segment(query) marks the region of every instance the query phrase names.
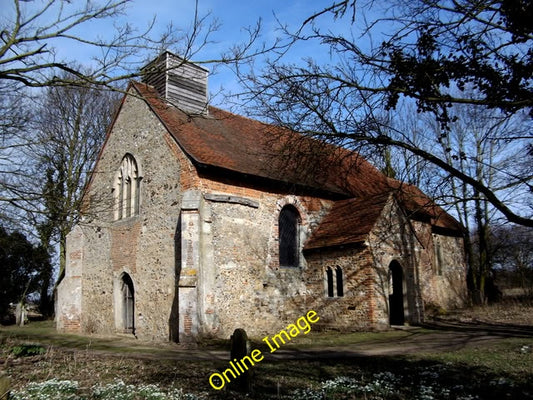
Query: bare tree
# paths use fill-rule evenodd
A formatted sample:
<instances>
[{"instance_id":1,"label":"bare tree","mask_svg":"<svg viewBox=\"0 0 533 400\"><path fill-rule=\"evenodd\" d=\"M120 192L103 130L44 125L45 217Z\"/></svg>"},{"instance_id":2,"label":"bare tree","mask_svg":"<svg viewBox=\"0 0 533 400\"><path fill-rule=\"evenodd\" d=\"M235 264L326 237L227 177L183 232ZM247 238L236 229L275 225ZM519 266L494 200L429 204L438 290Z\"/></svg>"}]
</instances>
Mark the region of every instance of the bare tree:
<instances>
[{"instance_id":1,"label":"bare tree","mask_svg":"<svg viewBox=\"0 0 533 400\"><path fill-rule=\"evenodd\" d=\"M493 258L499 269L500 275L509 275L516 282L509 282L520 287L524 290L524 294L530 297L533 296L533 231L525 227L509 225L499 226L494 228L491 237L493 252Z\"/></svg>"},{"instance_id":2,"label":"bare tree","mask_svg":"<svg viewBox=\"0 0 533 400\"><path fill-rule=\"evenodd\" d=\"M436 2L431 0L396 1L379 8L380 2L357 3L351 0L335 2L306 18L298 29L291 31L284 25L279 26L285 35L286 47L278 49L276 56L267 61L263 70L238 68L252 107L272 121L304 133L356 149L368 144L378 148L383 146L401 149L429 162L472 188L510 221L533 227L532 208L517 207L500 191L497 183L479 179L476 171L462 170L449 161L448 155L461 158L460 150L452 148L444 155L438 140L431 146L423 147L411 141L407 133L393 130L379 117L384 111L396 108L406 98L416 104L418 112L431 114L442 129L443 141L454 118L449 112L451 104L459 104L497 109L508 116L522 112L528 115L527 125L531 123L533 65L530 55L532 40L532 28L526 17L533 13L531 3L526 1L508 2L500 0L483 1L469 0ZM330 55L331 63L309 57L299 64L285 63L284 58L298 45L314 41ZM524 204L531 204L532 175L524 169L520 171L512 169L508 174L507 187L521 194ZM512 142L521 147L532 139L530 132L520 136L511 131L501 133L498 139ZM522 150L521 157L531 160L531 153ZM371 12L384 14L372 18ZM365 7L370 17L364 15Z\"/></svg>"},{"instance_id":3,"label":"bare tree","mask_svg":"<svg viewBox=\"0 0 533 400\"><path fill-rule=\"evenodd\" d=\"M118 106L119 96L117 92L100 90L94 87L49 87L39 107L34 132L35 142L30 147L29 156L35 161L32 176L34 189L39 195L39 200L35 205L36 212L35 220L42 245L49 249L57 242L59 246L59 276L62 276L65 265L66 237L74 225L78 223L83 191L104 140L106 131ZM41 302L48 300L45 291L41 295Z\"/></svg>"},{"instance_id":4,"label":"bare tree","mask_svg":"<svg viewBox=\"0 0 533 400\"><path fill-rule=\"evenodd\" d=\"M23 199L30 200L34 198L34 194L29 193L26 188L19 186L21 178L26 175L27 167L23 152L26 145L32 140L29 128L33 114L32 99L23 86L15 82L0 81L0 217L5 225L14 228L22 229L20 222L21 212L28 208L28 203Z\"/></svg>"},{"instance_id":5,"label":"bare tree","mask_svg":"<svg viewBox=\"0 0 533 400\"><path fill-rule=\"evenodd\" d=\"M196 13L189 32L177 30L171 25L159 36L154 35L155 18L148 22L142 31L128 23L119 24L120 18L127 15L127 8L133 0L76 1L49 0L42 2L13 0L11 8L6 10L0 26L0 81L18 82L28 87L39 87L87 84L105 86L109 86L138 76L140 67L150 58L167 48L175 48L184 59L191 59L208 41L208 37L218 27L215 21L209 22L207 17L201 17ZM92 56L91 69L80 69L74 59L59 55L57 46L62 44L74 45ZM109 21L114 30L109 37L93 34L92 26L100 21Z\"/></svg>"},{"instance_id":6,"label":"bare tree","mask_svg":"<svg viewBox=\"0 0 533 400\"><path fill-rule=\"evenodd\" d=\"M524 172L524 164L520 161L523 148L517 145L519 140L507 140L507 136L522 137L526 135L531 126L528 115L523 112L518 112L510 116L496 109L480 106L456 104L447 111L453 119L449 123L446 130L430 115L418 114L412 108L412 104L404 105L381 118L381 125L389 127L386 135L398 137L426 151L437 155L455 168L466 174L473 176L481 183L492 188L499 197L516 206L524 208L529 206L520 202L527 197L527 193L520 193L512 182ZM422 189L454 214L470 234L465 236L465 249L470 268L468 277L473 301L483 303L496 293L491 292L491 280L494 263L494 258L492 227L501 225L501 217L490 205L484 195L459 179L402 149L403 148L378 147L378 155L384 153L386 157L378 158L377 165L383 166L385 171L392 170L396 179L413 184Z\"/></svg>"},{"instance_id":7,"label":"bare tree","mask_svg":"<svg viewBox=\"0 0 533 400\"><path fill-rule=\"evenodd\" d=\"M21 186L19 176L25 174L25 161L18 151L34 142L33 136L25 134L34 107L24 105L40 95L39 90L50 87L78 86L123 91L126 82L141 75L141 67L165 50L171 50L179 54L184 62L191 61L213 65L232 62L254 56L251 44L256 41L260 25L248 29L249 38L229 49L220 49L221 55L212 59L194 60L205 47L213 44L210 37L219 27L218 21L209 14L200 15L198 11L198 0L189 25L186 29L178 29L171 25L158 34L162 27L157 27L155 18L148 21L143 30L124 21L132 0L88 0L75 2L60 0L13 0L2 11L0 22L0 132L0 210L9 209L3 216L7 216L14 208L27 211L28 203L38 199L39 194L30 187ZM69 46L75 47L92 59L82 64L71 55L61 53L60 49ZM110 33L102 35L93 28L96 23L107 23L111 28ZM260 47L256 52L267 51Z\"/></svg>"},{"instance_id":8,"label":"bare tree","mask_svg":"<svg viewBox=\"0 0 533 400\"><path fill-rule=\"evenodd\" d=\"M375 147L365 146L360 146L364 155L384 172L387 176L423 189L435 198L441 196L438 189L441 181L437 168L429 162L405 149L384 145ZM394 110L385 111L382 115L377 114L376 118L381 128L388 136L400 138L417 147L427 149L429 144L434 143L436 136L430 119L417 114L414 104L406 103ZM393 171L392 175L385 172L389 169ZM365 147L369 150L365 153Z\"/></svg>"},{"instance_id":9,"label":"bare tree","mask_svg":"<svg viewBox=\"0 0 533 400\"><path fill-rule=\"evenodd\" d=\"M0 193L1 217L4 224L25 231L49 253L53 253L57 244L60 276L64 270L66 236L78 220L82 192L104 138L120 96L119 92L102 90L96 86L51 86L40 91L39 95L28 97L22 96L15 92L10 96L1 97L8 106L0 116L5 123L1 140L4 145L0 152ZM40 271L41 287L40 298L43 312L51 312L50 287L53 283L53 266L49 265L49 269ZM65 82L71 78L64 77Z\"/></svg>"},{"instance_id":10,"label":"bare tree","mask_svg":"<svg viewBox=\"0 0 533 400\"><path fill-rule=\"evenodd\" d=\"M491 188L500 197L511 203L515 202L520 207L526 207L526 204L520 204L520 199L527 198L527 193L519 193L520 188L511 183L521 175L521 165L515 161L520 159L523 150L516 142L502 139L511 133L515 136L525 136L529 128L528 117L522 113L517 113L510 117L499 111L485 107L460 104L450 109L450 113L457 117L450 125L445 135L440 126L434 122L431 131L439 139L442 157L451 165L469 175L475 176L476 180ZM440 174L442 197L448 204L453 204L460 222L472 233L476 240L472 241L470 236L466 237L465 244L470 267L469 279L474 299L478 303L493 295L490 291L491 278L494 265L492 243L492 227L500 224L498 217L484 195L461 180Z\"/></svg>"}]
</instances>

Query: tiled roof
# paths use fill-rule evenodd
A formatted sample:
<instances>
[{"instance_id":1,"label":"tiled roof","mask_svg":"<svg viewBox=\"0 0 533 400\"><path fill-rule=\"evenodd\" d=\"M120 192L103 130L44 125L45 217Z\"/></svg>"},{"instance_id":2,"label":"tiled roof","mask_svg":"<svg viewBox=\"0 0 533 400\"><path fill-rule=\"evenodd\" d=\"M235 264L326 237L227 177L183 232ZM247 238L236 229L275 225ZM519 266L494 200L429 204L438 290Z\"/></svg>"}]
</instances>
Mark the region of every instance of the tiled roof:
<instances>
[{"instance_id":1,"label":"tiled roof","mask_svg":"<svg viewBox=\"0 0 533 400\"><path fill-rule=\"evenodd\" d=\"M359 243L364 242L367 236L375 224L385 205L390 198L392 194L384 194L368 198L358 199L354 198L336 201L329 213L324 218L321 222L319 227L315 230L305 244L304 248L307 250L326 247L330 247L354 243Z\"/></svg>"},{"instance_id":2,"label":"tiled roof","mask_svg":"<svg viewBox=\"0 0 533 400\"><path fill-rule=\"evenodd\" d=\"M197 164L221 168L235 172L328 191L344 196L364 196L383 192L388 184L386 178L374 167L361 157L341 148L299 135L292 131L240 116L211 106L207 116L190 116L170 105L160 98L154 88L144 84L134 83L133 85L160 119L185 153Z\"/></svg>"},{"instance_id":3,"label":"tiled roof","mask_svg":"<svg viewBox=\"0 0 533 400\"><path fill-rule=\"evenodd\" d=\"M395 195L407 214L426 220L435 226L457 232L462 231L461 225L434 203L416 187L387 178L361 156L348 150L306 137L287 129L267 124L212 107L208 108L208 115L190 116L160 98L153 87L140 83L131 84L145 100L182 149L196 165L207 166L242 174L329 192L344 200L338 200L307 243L306 248L361 242L370 231L391 193Z\"/></svg>"},{"instance_id":4,"label":"tiled roof","mask_svg":"<svg viewBox=\"0 0 533 400\"><path fill-rule=\"evenodd\" d=\"M457 234L462 234L464 231L464 227L448 213L440 207L419 189L415 186L390 179L390 188L410 218L420 218L428 221L433 226L444 230L453 231Z\"/></svg>"}]
</instances>

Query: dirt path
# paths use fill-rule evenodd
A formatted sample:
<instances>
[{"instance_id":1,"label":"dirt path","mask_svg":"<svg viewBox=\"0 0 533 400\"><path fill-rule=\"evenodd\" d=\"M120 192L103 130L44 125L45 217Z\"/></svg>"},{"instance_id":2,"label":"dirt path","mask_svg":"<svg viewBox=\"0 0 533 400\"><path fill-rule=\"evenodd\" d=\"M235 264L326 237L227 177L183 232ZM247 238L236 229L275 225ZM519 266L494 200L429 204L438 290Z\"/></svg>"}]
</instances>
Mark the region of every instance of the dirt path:
<instances>
[{"instance_id":1,"label":"dirt path","mask_svg":"<svg viewBox=\"0 0 533 400\"><path fill-rule=\"evenodd\" d=\"M338 347L326 347L292 351L290 350L280 351L279 357L296 358L350 358L380 356L389 356L420 353L429 353L448 352L468 347L489 345L502 339L511 337L533 339L533 327L501 327L482 325L464 325L439 323L427 327L435 330L429 333L421 328L407 328L410 334L397 340L377 341Z\"/></svg>"},{"instance_id":2,"label":"dirt path","mask_svg":"<svg viewBox=\"0 0 533 400\"><path fill-rule=\"evenodd\" d=\"M521 338L533 340L533 327L529 326L494 325L475 323L468 324L445 322L437 322L423 327L403 327L397 328L406 331L406 335L396 339L369 340L361 343L339 346L318 346L298 345L298 342L280 346L282 347L271 354L268 349L263 349L263 353L269 358L276 359L335 359L401 355L405 354L447 352L473 346L483 346L492 344L506 338ZM229 350L225 350L206 348L185 348L181 346L172 346L164 347L164 351L159 347L153 347L145 344L137 345L130 340L117 341L107 349L89 349L89 351L102 354L141 359L198 360L227 360L229 356ZM122 352L126 348L128 352Z\"/></svg>"},{"instance_id":3,"label":"dirt path","mask_svg":"<svg viewBox=\"0 0 533 400\"><path fill-rule=\"evenodd\" d=\"M485 322L472 321L472 322L437 321L422 327L398 327L402 332L398 335L385 333L367 337L360 341L355 337L355 343L343 345L322 345L312 342L314 338L321 339L319 335L307 337L305 342L297 338L272 353L264 343L254 343L251 348L259 348L268 359L335 359L380 356L390 356L417 353L433 353L454 351L465 347L489 345L505 338L525 338L530 344L533 339L533 325L490 324ZM13 335L27 342L36 342L62 351L77 353L81 352L144 360L202 360L207 361L228 360L229 351L218 346L196 347L180 345L143 343L130 338L112 337L88 337L58 334L52 327L39 331L35 330L32 334L25 330L16 331L0 329L0 337L9 337Z\"/></svg>"}]
</instances>

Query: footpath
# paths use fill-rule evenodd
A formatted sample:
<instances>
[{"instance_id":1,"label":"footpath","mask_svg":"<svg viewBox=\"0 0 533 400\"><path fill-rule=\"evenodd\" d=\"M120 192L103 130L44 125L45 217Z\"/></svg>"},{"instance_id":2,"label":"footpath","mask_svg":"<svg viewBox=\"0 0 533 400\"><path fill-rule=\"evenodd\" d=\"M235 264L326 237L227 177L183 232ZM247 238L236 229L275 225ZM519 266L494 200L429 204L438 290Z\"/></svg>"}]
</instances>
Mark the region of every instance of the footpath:
<instances>
[{"instance_id":1,"label":"footpath","mask_svg":"<svg viewBox=\"0 0 533 400\"><path fill-rule=\"evenodd\" d=\"M322 345L314 343L312 335L305 341L295 340L272 353L268 353L270 359L342 359L381 356L389 356L419 353L429 353L448 352L474 346L486 346L506 338L533 338L533 326L507 325L495 325L475 322L465 323L441 321L435 321L420 327L393 327L403 333L397 336L376 334L375 339L371 337L363 341L342 345ZM0 338L16 337L28 342L36 342L69 352L84 352L138 359L201 360L229 360L229 343L227 349L222 345L201 346L162 344L152 344L125 337L80 337L72 335L44 334L14 334L15 331L0 329Z\"/></svg>"},{"instance_id":2,"label":"footpath","mask_svg":"<svg viewBox=\"0 0 533 400\"><path fill-rule=\"evenodd\" d=\"M420 327L394 327L406 333L398 338L382 338L344 345L329 346L308 344L300 344L297 340L267 355L272 359L340 359L411 354L448 352L468 347L486 346L506 338L533 338L533 326L526 326L494 325L479 323L472 323L434 322ZM218 360L228 360L229 354L229 349L202 347L197 348L189 346L178 345L170 346L161 352L161 347L155 348L145 344L137 344L129 339L116 343L115 351L123 346L135 350L127 355L121 352L114 352L112 348L107 350L94 349L95 352L112 353L134 358L145 359Z\"/></svg>"}]
</instances>

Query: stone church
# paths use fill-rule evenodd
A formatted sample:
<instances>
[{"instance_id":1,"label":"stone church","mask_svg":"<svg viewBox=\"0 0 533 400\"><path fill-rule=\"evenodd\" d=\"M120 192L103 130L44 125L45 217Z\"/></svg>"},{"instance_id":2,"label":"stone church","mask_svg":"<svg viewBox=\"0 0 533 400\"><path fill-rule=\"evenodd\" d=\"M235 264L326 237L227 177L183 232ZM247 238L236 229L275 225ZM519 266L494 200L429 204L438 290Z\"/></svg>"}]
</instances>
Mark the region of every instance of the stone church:
<instances>
[{"instance_id":1,"label":"stone church","mask_svg":"<svg viewBox=\"0 0 533 400\"><path fill-rule=\"evenodd\" d=\"M236 328L244 328L252 338L275 333L312 309L317 312L321 329L356 330L386 329L392 325L419 324L429 309L460 307L466 295L466 268L463 249L463 227L415 187L387 178L361 156L277 126L269 125L207 105L207 71L166 52L144 68L143 82L132 82L109 129L84 195L83 218L68 236L66 272L57 289L56 321L59 331L104 334L130 334L144 340L187 342L202 337L228 338Z\"/></svg>"}]
</instances>

